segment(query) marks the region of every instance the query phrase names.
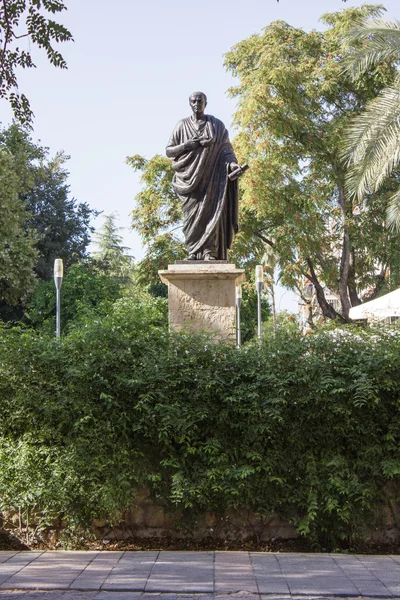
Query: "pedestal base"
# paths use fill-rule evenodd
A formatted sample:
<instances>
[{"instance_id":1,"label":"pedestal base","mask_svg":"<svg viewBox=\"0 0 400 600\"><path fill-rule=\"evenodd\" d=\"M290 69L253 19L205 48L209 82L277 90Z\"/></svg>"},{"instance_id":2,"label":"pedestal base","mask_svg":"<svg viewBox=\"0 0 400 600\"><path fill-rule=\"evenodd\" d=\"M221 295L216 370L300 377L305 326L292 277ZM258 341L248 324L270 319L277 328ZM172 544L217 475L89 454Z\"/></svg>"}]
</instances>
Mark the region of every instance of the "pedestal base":
<instances>
[{"instance_id":1,"label":"pedestal base","mask_svg":"<svg viewBox=\"0 0 400 600\"><path fill-rule=\"evenodd\" d=\"M195 260L184 264L169 265L167 270L158 271L162 281L168 285L169 320L170 328L176 330L186 327L194 331L206 331L215 333L218 338L234 342L236 325L235 309L236 299L235 287L245 280L244 270L236 268L235 264L204 262L195 265Z\"/></svg>"}]
</instances>

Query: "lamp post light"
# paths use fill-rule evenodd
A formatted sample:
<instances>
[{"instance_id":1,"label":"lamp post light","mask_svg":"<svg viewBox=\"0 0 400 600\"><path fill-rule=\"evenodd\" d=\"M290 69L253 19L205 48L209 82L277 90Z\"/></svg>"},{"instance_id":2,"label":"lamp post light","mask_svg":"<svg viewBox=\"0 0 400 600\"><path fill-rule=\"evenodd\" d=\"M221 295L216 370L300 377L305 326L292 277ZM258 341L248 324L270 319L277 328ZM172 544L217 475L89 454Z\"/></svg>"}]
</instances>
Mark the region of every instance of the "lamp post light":
<instances>
[{"instance_id":1,"label":"lamp post light","mask_svg":"<svg viewBox=\"0 0 400 600\"><path fill-rule=\"evenodd\" d=\"M261 293L263 284L264 274L262 265L257 265L255 271L255 276L257 293L258 301L258 340L260 344L262 339L261 324Z\"/></svg>"},{"instance_id":2,"label":"lamp post light","mask_svg":"<svg viewBox=\"0 0 400 600\"><path fill-rule=\"evenodd\" d=\"M242 289L241 285L237 285L236 288L236 318L237 346L238 349L241 345L241 330L240 311L242 300Z\"/></svg>"},{"instance_id":3,"label":"lamp post light","mask_svg":"<svg viewBox=\"0 0 400 600\"><path fill-rule=\"evenodd\" d=\"M56 288L56 337L60 338L61 321L60 314L60 292L63 276L63 263L62 259L55 259L54 266L54 280Z\"/></svg>"}]
</instances>

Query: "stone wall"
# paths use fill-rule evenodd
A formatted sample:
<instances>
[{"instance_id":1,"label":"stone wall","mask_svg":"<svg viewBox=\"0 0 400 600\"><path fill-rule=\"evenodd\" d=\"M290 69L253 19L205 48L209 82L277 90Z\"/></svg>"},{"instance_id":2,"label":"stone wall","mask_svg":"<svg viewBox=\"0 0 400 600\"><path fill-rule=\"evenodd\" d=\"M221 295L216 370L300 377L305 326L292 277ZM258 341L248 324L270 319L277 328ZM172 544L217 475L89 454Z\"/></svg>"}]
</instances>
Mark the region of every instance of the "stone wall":
<instances>
[{"instance_id":1,"label":"stone wall","mask_svg":"<svg viewBox=\"0 0 400 600\"><path fill-rule=\"evenodd\" d=\"M217 538L232 540L239 540L256 537L260 541L266 541L276 538L290 539L296 537L297 533L293 526L273 515L263 519L258 518L250 510L229 511L222 515L210 512L203 515L195 515L189 510L176 509L172 511L154 503L144 490L137 499L137 505L124 514L124 520L119 525L112 527L101 521L94 522L99 539L119 540L127 539L132 536L147 537L160 537L167 536L175 538L184 538L188 537L201 538L211 536Z\"/></svg>"},{"instance_id":2,"label":"stone wall","mask_svg":"<svg viewBox=\"0 0 400 600\"><path fill-rule=\"evenodd\" d=\"M239 541L251 538L261 542L266 542L276 539L292 539L298 537L297 530L288 522L272 514L261 519L249 510L230 510L222 515L210 512L200 515L195 514L189 509L168 509L152 500L147 489L143 489L135 498L134 506L125 513L118 524L111 525L105 521L93 520L94 536L99 540L126 540L132 537L151 538L169 537L179 539L199 539L209 537L230 541ZM400 501L393 503L382 503L376 507L377 520L374 525L366 523L363 537L363 541L375 544L400 544ZM8 531L24 541L26 535L26 545L33 545L34 531L37 525L34 518L29 525L21 521L21 516L16 513L5 515L0 522L0 530ZM63 520L58 520L45 530L40 530L40 538L53 544L58 540L67 524Z\"/></svg>"},{"instance_id":3,"label":"stone wall","mask_svg":"<svg viewBox=\"0 0 400 600\"><path fill-rule=\"evenodd\" d=\"M98 539L111 540L123 540L135 536L146 538L150 537L195 538L199 539L210 536L220 539L233 540L243 540L249 538L255 538L260 542L266 542L277 538L286 539L292 539L299 536L294 527L287 521L281 519L273 514L261 519L249 510L231 510L222 515L214 513L207 513L203 515L195 515L189 510L176 509L172 511L152 501L145 489L137 497L135 506L124 515L124 520L118 525L111 527L104 521L94 521ZM365 541L377 544L400 544L400 502L393 504L382 504L377 507L378 521L376 525L365 524Z\"/></svg>"}]
</instances>

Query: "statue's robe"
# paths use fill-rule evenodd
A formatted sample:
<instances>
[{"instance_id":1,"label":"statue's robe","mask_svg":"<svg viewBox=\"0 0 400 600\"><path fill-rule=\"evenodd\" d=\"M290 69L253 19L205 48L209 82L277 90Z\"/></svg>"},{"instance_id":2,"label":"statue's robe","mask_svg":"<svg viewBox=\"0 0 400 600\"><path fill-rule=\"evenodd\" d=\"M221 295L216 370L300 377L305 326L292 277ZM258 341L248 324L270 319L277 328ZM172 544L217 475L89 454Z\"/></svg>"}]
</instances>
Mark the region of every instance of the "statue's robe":
<instances>
[{"instance_id":1,"label":"statue's robe","mask_svg":"<svg viewBox=\"0 0 400 600\"><path fill-rule=\"evenodd\" d=\"M183 205L183 231L189 255L195 255L197 259L202 259L205 252L210 252L217 260L227 260L227 254L238 226L238 190L237 181L230 181L228 177L230 163L237 162L227 131L223 123L215 117L207 115L204 129L200 132L195 127L191 117L182 120L177 124L167 147L172 147L182 144L196 136L206 137L207 141L205 145L180 155L173 160L174 177L172 186Z\"/></svg>"}]
</instances>

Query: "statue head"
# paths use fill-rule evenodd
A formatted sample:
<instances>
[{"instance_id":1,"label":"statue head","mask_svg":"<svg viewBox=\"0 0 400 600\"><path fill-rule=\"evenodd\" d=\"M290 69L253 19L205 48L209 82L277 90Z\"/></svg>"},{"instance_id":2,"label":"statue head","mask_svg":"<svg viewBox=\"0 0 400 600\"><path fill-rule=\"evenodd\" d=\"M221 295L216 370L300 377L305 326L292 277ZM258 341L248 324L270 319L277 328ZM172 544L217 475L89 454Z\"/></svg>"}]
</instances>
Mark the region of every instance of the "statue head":
<instances>
[{"instance_id":1,"label":"statue head","mask_svg":"<svg viewBox=\"0 0 400 600\"><path fill-rule=\"evenodd\" d=\"M193 93L192 93L189 98L189 103L194 113L201 114L203 114L206 106L207 104L207 98L206 96L203 92L197 91Z\"/></svg>"}]
</instances>

